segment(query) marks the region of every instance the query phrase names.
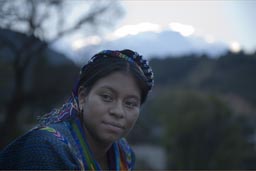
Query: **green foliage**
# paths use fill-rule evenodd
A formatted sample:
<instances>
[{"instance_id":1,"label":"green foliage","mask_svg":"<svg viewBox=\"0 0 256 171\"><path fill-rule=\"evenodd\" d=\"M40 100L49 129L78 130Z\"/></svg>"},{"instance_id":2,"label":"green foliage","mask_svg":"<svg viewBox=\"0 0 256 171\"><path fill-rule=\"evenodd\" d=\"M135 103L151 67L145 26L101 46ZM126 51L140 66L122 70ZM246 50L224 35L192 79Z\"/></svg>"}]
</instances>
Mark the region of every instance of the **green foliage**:
<instances>
[{"instance_id":1,"label":"green foliage","mask_svg":"<svg viewBox=\"0 0 256 171\"><path fill-rule=\"evenodd\" d=\"M255 125L255 119L256 91L254 91L256 84L255 73L256 75L256 53L250 55L242 53L234 54L230 52L218 58L210 58L203 56L186 56L178 58L152 59L150 62L154 71L155 79L155 86L149 100L145 105L143 109L139 120L131 139L136 141L157 144L162 143L167 152L168 164L167 169L256 169L255 140L254 139Z\"/></svg>"},{"instance_id":2,"label":"green foliage","mask_svg":"<svg viewBox=\"0 0 256 171\"><path fill-rule=\"evenodd\" d=\"M236 54L230 53L216 60L216 64L212 71L212 73L205 81L201 83L201 87L205 89L210 90L210 89L224 93L231 93L231 92L240 96L255 104L256 104L256 94L254 90L256 86L256 81L255 77L256 71L256 53L251 55L246 55L242 53Z\"/></svg>"},{"instance_id":3,"label":"green foliage","mask_svg":"<svg viewBox=\"0 0 256 171\"><path fill-rule=\"evenodd\" d=\"M168 164L168 169L243 169L256 168L255 162L256 160L255 151L253 147L253 144L249 143L249 136L252 131L251 129L245 129L245 124L238 118L233 115L230 110L220 99L215 96L205 94L193 91L187 91L183 89L175 91L164 91L156 98L154 103L150 107L151 112L157 114L161 119L165 132L162 141L167 150Z\"/></svg>"},{"instance_id":4,"label":"green foliage","mask_svg":"<svg viewBox=\"0 0 256 171\"><path fill-rule=\"evenodd\" d=\"M152 59L150 62L155 74L155 82L158 84L180 84L198 64L201 58L194 57L190 56L186 56L186 57L175 58L157 59Z\"/></svg>"},{"instance_id":5,"label":"green foliage","mask_svg":"<svg viewBox=\"0 0 256 171\"><path fill-rule=\"evenodd\" d=\"M154 71L155 75L155 82L157 86L167 86L171 88L176 87L183 87L196 89L202 91L209 91L214 92L235 94L240 96L251 103L256 104L256 91L253 90L256 86L256 81L255 77L256 71L256 53L249 55L242 53L235 54L231 53L226 54L218 58L208 58L204 56L200 57L192 56L186 56L178 58L152 59L150 62Z\"/></svg>"}]
</instances>

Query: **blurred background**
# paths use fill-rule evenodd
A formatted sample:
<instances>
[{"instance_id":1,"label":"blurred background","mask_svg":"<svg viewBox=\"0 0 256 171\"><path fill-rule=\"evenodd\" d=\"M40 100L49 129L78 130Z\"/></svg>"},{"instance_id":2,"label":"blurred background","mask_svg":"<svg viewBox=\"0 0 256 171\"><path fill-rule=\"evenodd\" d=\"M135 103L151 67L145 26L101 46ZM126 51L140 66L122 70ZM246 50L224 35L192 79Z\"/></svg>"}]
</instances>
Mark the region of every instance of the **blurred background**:
<instances>
[{"instance_id":1,"label":"blurred background","mask_svg":"<svg viewBox=\"0 0 256 171\"><path fill-rule=\"evenodd\" d=\"M155 86L146 103L142 106L141 115L136 126L128 138L135 151L137 158L136 169L256 169L256 90L256 35L255 31L256 25L256 1L251 0L241 1L162 1L146 0L142 1L72 0L0 0L0 150L16 137L27 131L35 125L37 117L48 112L53 108L61 106L69 96L72 88L78 76L80 66L86 63L92 55L103 49L132 49L142 54L149 60L155 75Z\"/></svg>"}]
</instances>

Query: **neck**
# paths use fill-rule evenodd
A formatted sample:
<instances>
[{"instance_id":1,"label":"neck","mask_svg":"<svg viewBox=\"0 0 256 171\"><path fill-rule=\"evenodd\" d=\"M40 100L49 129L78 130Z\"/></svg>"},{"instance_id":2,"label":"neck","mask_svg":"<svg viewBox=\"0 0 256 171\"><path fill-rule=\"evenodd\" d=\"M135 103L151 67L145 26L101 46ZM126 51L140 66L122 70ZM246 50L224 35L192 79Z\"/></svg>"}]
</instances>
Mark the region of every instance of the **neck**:
<instances>
[{"instance_id":1,"label":"neck","mask_svg":"<svg viewBox=\"0 0 256 171\"><path fill-rule=\"evenodd\" d=\"M107 154L107 153L110 148L112 144L111 143L107 143L101 142L93 137L85 126L84 124L83 127L83 128L85 132L87 140L87 142L91 150L92 151L95 158L100 165L101 167L101 169L108 169Z\"/></svg>"}]
</instances>

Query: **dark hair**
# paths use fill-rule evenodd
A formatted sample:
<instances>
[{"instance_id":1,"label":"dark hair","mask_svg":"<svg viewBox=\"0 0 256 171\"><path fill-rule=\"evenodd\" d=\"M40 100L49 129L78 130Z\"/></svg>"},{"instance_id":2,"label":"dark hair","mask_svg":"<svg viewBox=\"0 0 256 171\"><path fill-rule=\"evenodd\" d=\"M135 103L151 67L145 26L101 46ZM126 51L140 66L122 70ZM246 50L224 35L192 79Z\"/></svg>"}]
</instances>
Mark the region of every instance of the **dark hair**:
<instances>
[{"instance_id":1,"label":"dark hair","mask_svg":"<svg viewBox=\"0 0 256 171\"><path fill-rule=\"evenodd\" d=\"M108 57L103 57L95 58L94 62L89 62L86 66L81 72L79 85L82 86L86 87L86 93L89 93L92 88L97 81L102 78L116 71L118 71L126 73L130 73L134 78L140 90L141 96L141 103L142 105L145 101L147 97L148 91L149 93L149 88L147 84L147 79L142 70L135 62L130 62L127 60L117 57L108 55ZM133 56L134 52L130 50L124 50L122 51L118 51L121 53L128 56Z\"/></svg>"}]
</instances>

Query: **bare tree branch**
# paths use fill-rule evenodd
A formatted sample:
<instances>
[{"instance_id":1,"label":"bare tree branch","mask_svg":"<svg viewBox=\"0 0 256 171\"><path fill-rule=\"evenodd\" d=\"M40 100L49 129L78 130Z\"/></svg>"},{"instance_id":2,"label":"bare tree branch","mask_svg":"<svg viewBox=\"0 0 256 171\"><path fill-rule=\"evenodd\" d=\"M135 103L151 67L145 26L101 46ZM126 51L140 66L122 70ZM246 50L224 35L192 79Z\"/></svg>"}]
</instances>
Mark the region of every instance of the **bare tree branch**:
<instances>
[{"instance_id":1,"label":"bare tree branch","mask_svg":"<svg viewBox=\"0 0 256 171\"><path fill-rule=\"evenodd\" d=\"M74 1L66 0L0 0L0 29L6 29L25 34L26 36L20 40L14 40L10 40L0 35L0 42L1 48L7 48L13 52L13 59L12 64L14 76L14 81L15 83L10 100L6 106L6 120L2 126L1 124L0 135L11 136L9 135L1 131L6 129L10 125L17 125L16 119L26 100L28 92L24 91L24 87L27 70L32 62L34 60L43 53L48 46L63 37L76 32L83 28L95 30L108 22L106 18L112 18L111 22L115 22L112 14L121 14L115 6L118 2L113 0L105 1L107 0L88 1L84 0L76 1L87 5L84 11L76 18L71 18L70 15L75 8L68 6ZM77 4L78 9L81 4ZM121 15L115 15L114 17L118 17ZM13 127L13 131L18 128ZM0 143L0 147L4 145ZM67 22L72 20L72 22Z\"/></svg>"}]
</instances>

